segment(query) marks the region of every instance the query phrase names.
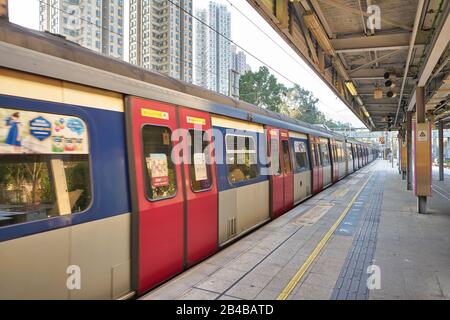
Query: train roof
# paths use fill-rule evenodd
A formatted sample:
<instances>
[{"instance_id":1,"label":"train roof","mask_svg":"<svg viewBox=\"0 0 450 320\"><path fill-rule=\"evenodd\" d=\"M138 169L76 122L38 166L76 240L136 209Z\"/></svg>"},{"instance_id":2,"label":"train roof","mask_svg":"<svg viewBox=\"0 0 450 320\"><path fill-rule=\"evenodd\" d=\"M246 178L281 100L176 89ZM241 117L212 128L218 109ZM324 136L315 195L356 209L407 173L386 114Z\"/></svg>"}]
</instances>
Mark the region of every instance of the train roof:
<instances>
[{"instance_id":1,"label":"train roof","mask_svg":"<svg viewBox=\"0 0 450 320\"><path fill-rule=\"evenodd\" d=\"M106 56L83 47L60 36L45 32L36 31L11 23L6 20L0 19L0 66L15 69L100 88L125 94L138 96L203 110L217 114L230 116L240 119L326 137L344 140L345 136L315 125L309 124L221 94L203 88L117 59Z\"/></svg>"}]
</instances>

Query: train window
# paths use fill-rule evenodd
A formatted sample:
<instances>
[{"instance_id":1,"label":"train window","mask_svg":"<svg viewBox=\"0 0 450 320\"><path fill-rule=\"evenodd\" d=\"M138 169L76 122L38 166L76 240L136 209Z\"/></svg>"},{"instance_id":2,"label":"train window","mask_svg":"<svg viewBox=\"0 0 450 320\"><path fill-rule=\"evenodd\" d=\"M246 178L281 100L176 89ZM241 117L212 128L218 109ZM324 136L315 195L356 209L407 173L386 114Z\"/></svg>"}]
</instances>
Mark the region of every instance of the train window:
<instances>
[{"instance_id":1,"label":"train window","mask_svg":"<svg viewBox=\"0 0 450 320\"><path fill-rule=\"evenodd\" d=\"M347 159L349 160L353 160L353 158L352 149L350 144L347 144Z\"/></svg>"},{"instance_id":2,"label":"train window","mask_svg":"<svg viewBox=\"0 0 450 320\"><path fill-rule=\"evenodd\" d=\"M70 116L20 110L0 109L0 142L0 207L0 226L10 225L38 220L85 211L92 201L89 156L88 136L86 125L80 118Z\"/></svg>"},{"instance_id":3,"label":"train window","mask_svg":"<svg viewBox=\"0 0 450 320\"><path fill-rule=\"evenodd\" d=\"M198 192L210 189L212 184L211 175L211 168L209 154L208 149L207 149L209 140L206 132L198 130L197 131L189 130L190 139L191 145L191 149L189 170L190 182L192 191ZM199 144L193 139L198 139Z\"/></svg>"},{"instance_id":4,"label":"train window","mask_svg":"<svg viewBox=\"0 0 450 320\"><path fill-rule=\"evenodd\" d=\"M321 143L320 146L321 156L322 160L322 164L323 166L327 166L330 165L330 160L328 146L327 144Z\"/></svg>"},{"instance_id":5,"label":"train window","mask_svg":"<svg viewBox=\"0 0 450 320\"><path fill-rule=\"evenodd\" d=\"M323 165L319 150L319 144L315 143L317 144L312 144L313 148L313 151L315 159L316 166L321 166Z\"/></svg>"},{"instance_id":6,"label":"train window","mask_svg":"<svg viewBox=\"0 0 450 320\"><path fill-rule=\"evenodd\" d=\"M282 141L283 155L284 173L289 173L292 171L291 164L289 148L289 144L288 140L284 140Z\"/></svg>"},{"instance_id":7,"label":"train window","mask_svg":"<svg viewBox=\"0 0 450 320\"><path fill-rule=\"evenodd\" d=\"M166 127L146 125L142 129L143 159L144 163L145 173L146 194L149 200L154 201L169 198L175 196L177 191L175 167L171 157L172 148L171 135L171 130Z\"/></svg>"},{"instance_id":8,"label":"train window","mask_svg":"<svg viewBox=\"0 0 450 320\"><path fill-rule=\"evenodd\" d=\"M342 144L338 143L340 144L337 144L337 154L338 162L343 162L344 158L342 147Z\"/></svg>"},{"instance_id":9,"label":"train window","mask_svg":"<svg viewBox=\"0 0 450 320\"><path fill-rule=\"evenodd\" d=\"M297 171L302 171L307 170L309 166L308 161L307 151L306 142L302 141L294 141L294 148L295 162L295 166Z\"/></svg>"},{"instance_id":10,"label":"train window","mask_svg":"<svg viewBox=\"0 0 450 320\"><path fill-rule=\"evenodd\" d=\"M232 135L226 135L226 153L227 155L226 159L228 167L228 178L231 183L236 183L256 178L258 175L257 156L255 140L252 136Z\"/></svg>"}]
</instances>

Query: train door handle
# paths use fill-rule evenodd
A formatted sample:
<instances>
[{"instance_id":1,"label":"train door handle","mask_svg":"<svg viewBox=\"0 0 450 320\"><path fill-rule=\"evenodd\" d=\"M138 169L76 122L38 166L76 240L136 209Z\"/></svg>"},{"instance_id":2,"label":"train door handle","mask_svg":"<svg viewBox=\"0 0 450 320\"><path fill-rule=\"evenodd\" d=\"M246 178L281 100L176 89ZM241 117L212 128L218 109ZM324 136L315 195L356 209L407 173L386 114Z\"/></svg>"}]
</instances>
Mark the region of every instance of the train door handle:
<instances>
[{"instance_id":1,"label":"train door handle","mask_svg":"<svg viewBox=\"0 0 450 320\"><path fill-rule=\"evenodd\" d=\"M302 186L302 181L300 181L300 186Z\"/></svg>"}]
</instances>

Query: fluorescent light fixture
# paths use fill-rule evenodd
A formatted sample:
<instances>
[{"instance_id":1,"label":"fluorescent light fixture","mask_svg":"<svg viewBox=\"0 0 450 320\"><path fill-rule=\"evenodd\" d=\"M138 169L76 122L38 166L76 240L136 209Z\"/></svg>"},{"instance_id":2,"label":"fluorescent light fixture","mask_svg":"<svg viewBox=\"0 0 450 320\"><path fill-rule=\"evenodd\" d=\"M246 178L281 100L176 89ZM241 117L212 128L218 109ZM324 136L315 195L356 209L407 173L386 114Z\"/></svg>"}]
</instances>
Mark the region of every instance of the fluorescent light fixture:
<instances>
[{"instance_id":1,"label":"fluorescent light fixture","mask_svg":"<svg viewBox=\"0 0 450 320\"><path fill-rule=\"evenodd\" d=\"M360 106L362 107L363 105L362 99L361 99L358 95L355 99Z\"/></svg>"},{"instance_id":2,"label":"fluorescent light fixture","mask_svg":"<svg viewBox=\"0 0 450 320\"><path fill-rule=\"evenodd\" d=\"M352 81L345 81L345 84L347 88L352 96L356 96L357 95L357 91Z\"/></svg>"},{"instance_id":3,"label":"fluorescent light fixture","mask_svg":"<svg viewBox=\"0 0 450 320\"><path fill-rule=\"evenodd\" d=\"M313 12L307 11L303 16L305 24L314 36L319 44L326 54L333 56L336 55L330 41L328 38L319 21Z\"/></svg>"},{"instance_id":4,"label":"fluorescent light fixture","mask_svg":"<svg viewBox=\"0 0 450 320\"><path fill-rule=\"evenodd\" d=\"M361 106L361 110L363 111L364 115L366 118L370 118L370 115L367 110L364 106Z\"/></svg>"}]
</instances>

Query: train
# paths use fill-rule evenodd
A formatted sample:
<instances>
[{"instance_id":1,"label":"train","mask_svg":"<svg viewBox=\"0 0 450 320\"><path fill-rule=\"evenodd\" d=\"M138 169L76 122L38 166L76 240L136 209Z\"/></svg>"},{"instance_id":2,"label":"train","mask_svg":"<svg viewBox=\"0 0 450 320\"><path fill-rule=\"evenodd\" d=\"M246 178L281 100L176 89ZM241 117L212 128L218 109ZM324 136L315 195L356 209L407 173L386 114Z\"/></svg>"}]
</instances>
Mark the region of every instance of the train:
<instances>
[{"instance_id":1,"label":"train","mask_svg":"<svg viewBox=\"0 0 450 320\"><path fill-rule=\"evenodd\" d=\"M0 20L0 195L0 299L125 299L140 296L209 257L233 242L266 223L281 216L302 202L370 163L378 157L377 148L314 125L308 124L91 51L54 35L31 30Z\"/></svg>"}]
</instances>

